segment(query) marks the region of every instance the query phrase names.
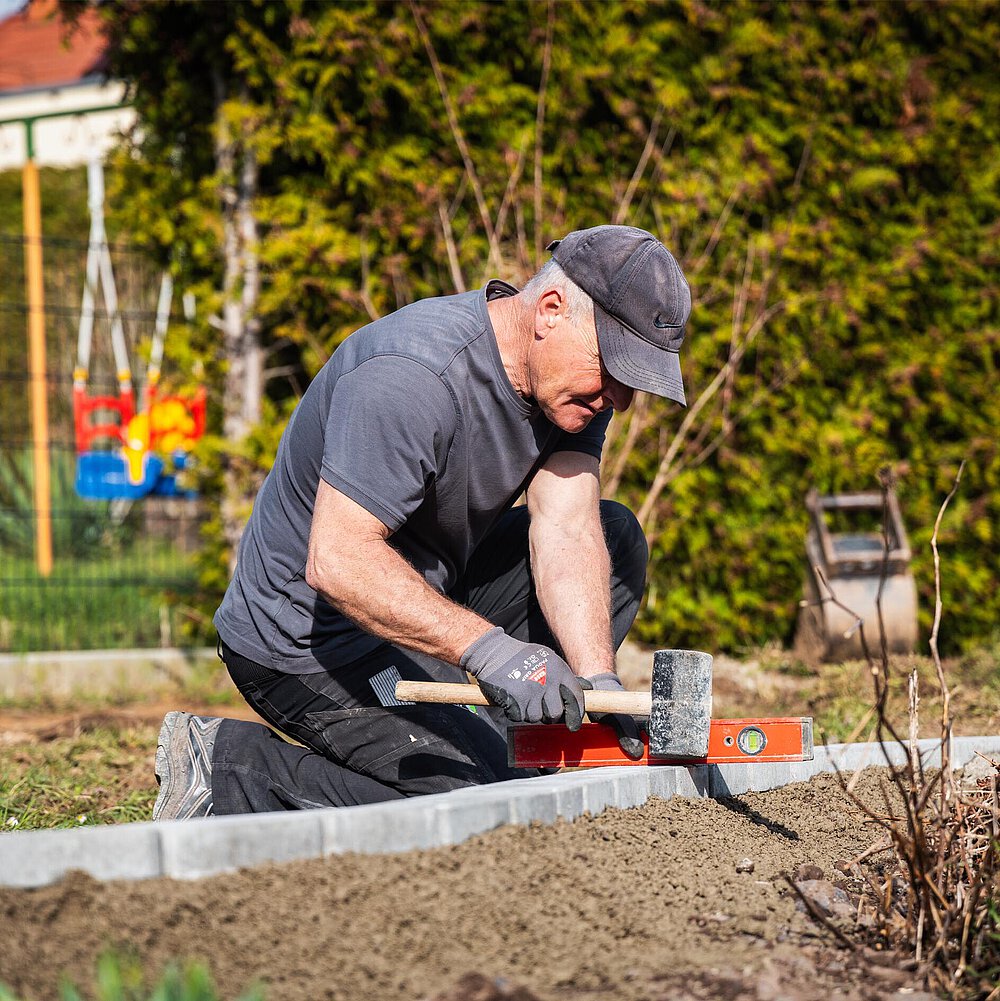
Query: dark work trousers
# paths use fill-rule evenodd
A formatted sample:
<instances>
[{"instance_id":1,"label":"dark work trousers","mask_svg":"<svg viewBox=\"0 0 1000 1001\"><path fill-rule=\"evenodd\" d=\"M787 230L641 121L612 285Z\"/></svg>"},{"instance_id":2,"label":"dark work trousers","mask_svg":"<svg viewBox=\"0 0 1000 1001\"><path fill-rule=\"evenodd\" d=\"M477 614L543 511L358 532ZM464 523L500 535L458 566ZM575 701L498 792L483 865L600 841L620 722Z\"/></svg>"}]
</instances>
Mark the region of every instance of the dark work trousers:
<instances>
[{"instance_id":1,"label":"dark work trousers","mask_svg":"<svg viewBox=\"0 0 1000 1001\"><path fill-rule=\"evenodd\" d=\"M538 774L535 770L514 769L507 764L506 722L499 710L459 706L396 703L393 692L396 679L467 683L463 669L386 643L359 662L316 673L294 675L276 672L237 654L221 643L221 654L238 689L262 719L303 746L288 743L260 724L227 719L219 728L213 754L212 786L216 815L372 803ZM463 577L448 595L516 638L558 647L539 608L529 569L527 508L517 507L506 513L476 550ZM647 556L645 538L633 514L619 503L601 501L601 517L612 563L612 631L617 649L633 624L643 591Z\"/></svg>"}]
</instances>

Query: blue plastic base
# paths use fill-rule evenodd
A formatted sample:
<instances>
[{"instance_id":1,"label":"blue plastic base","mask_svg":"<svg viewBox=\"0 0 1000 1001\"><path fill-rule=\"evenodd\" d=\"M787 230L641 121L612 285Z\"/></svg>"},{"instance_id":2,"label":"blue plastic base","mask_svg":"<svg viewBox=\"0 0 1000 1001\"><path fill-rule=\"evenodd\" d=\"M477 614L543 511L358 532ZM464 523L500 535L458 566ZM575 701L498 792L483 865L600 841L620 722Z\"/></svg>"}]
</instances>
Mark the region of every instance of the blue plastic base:
<instances>
[{"instance_id":1,"label":"blue plastic base","mask_svg":"<svg viewBox=\"0 0 1000 1001\"><path fill-rule=\"evenodd\" d=\"M143 457L142 480L136 483L129 480L127 460L122 452L106 451L92 451L78 454L75 486L77 494L84 500L137 500L149 495L190 498L196 496L195 492L181 489L177 485L175 473L164 474L164 460L151 452ZM183 453L177 453L172 457L174 469L179 472L185 467L187 456Z\"/></svg>"}]
</instances>

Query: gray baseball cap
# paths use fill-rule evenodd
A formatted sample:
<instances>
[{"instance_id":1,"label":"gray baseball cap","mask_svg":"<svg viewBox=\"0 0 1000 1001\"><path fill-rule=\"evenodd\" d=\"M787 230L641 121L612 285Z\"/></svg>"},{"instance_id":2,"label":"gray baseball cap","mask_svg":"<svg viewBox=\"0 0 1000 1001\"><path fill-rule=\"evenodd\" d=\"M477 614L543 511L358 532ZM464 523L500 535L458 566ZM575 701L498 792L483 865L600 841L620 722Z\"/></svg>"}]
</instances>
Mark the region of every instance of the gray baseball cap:
<instances>
[{"instance_id":1,"label":"gray baseball cap","mask_svg":"<svg viewBox=\"0 0 1000 1001\"><path fill-rule=\"evenodd\" d=\"M596 326L602 361L610 374L626 386L660 395L685 405L686 400L678 357L691 307L691 291L680 267L670 252L650 232L629 226L604 225L573 232L547 246L564 272L594 300Z\"/></svg>"}]
</instances>

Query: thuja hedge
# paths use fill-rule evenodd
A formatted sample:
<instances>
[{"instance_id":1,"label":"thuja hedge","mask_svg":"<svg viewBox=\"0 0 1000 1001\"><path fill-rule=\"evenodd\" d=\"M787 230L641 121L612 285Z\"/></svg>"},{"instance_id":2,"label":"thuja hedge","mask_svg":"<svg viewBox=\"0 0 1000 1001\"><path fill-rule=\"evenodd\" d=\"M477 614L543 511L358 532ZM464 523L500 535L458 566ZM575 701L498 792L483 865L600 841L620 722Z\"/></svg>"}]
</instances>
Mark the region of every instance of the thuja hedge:
<instances>
[{"instance_id":1,"label":"thuja hedge","mask_svg":"<svg viewBox=\"0 0 1000 1001\"><path fill-rule=\"evenodd\" d=\"M804 570L805 492L873 489L879 468L892 466L914 549L925 631L931 618L933 578L928 542L936 513L962 459L969 460L961 490L942 528L946 647L964 646L994 631L997 616L998 342L997 270L1000 13L995 3L686 3L381 3L232 5L209 23L188 4L105 4L115 40L111 70L129 80L143 125L121 163L132 229L165 249L189 282L218 287L221 263L212 138L221 119L258 155L263 335L298 381L270 381L268 417L254 438L206 460L244 463L250 483L269 464L282 421L301 386L350 330L412 298L477 285L488 271L521 281L544 257L539 247L570 229L616 220L653 228L683 261L696 295L683 364L693 405L730 358L739 360L673 447L685 413L656 401L614 421L607 486L644 514L651 545L650 586L638 631L656 643L732 650L791 637ZM212 373L217 344L207 324L189 348ZM222 553L209 552L211 599L224 583ZM222 114L210 98L228 80ZM662 492L648 498L657 470L665 474ZM487 229L498 229L492 260Z\"/></svg>"}]
</instances>

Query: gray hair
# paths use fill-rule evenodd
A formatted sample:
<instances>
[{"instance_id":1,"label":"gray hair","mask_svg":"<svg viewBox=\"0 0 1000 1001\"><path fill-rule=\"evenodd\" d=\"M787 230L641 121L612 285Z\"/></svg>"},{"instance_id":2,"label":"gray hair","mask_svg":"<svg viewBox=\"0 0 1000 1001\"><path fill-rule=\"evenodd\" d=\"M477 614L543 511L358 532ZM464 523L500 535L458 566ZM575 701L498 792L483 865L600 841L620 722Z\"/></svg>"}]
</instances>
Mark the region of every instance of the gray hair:
<instances>
[{"instance_id":1,"label":"gray hair","mask_svg":"<svg viewBox=\"0 0 1000 1001\"><path fill-rule=\"evenodd\" d=\"M560 266L554 259L550 259L525 285L521 292L529 301L536 302L544 292L553 287L558 287L563 293L565 301L565 314L567 319L581 326L594 323L593 299L568 277Z\"/></svg>"}]
</instances>

